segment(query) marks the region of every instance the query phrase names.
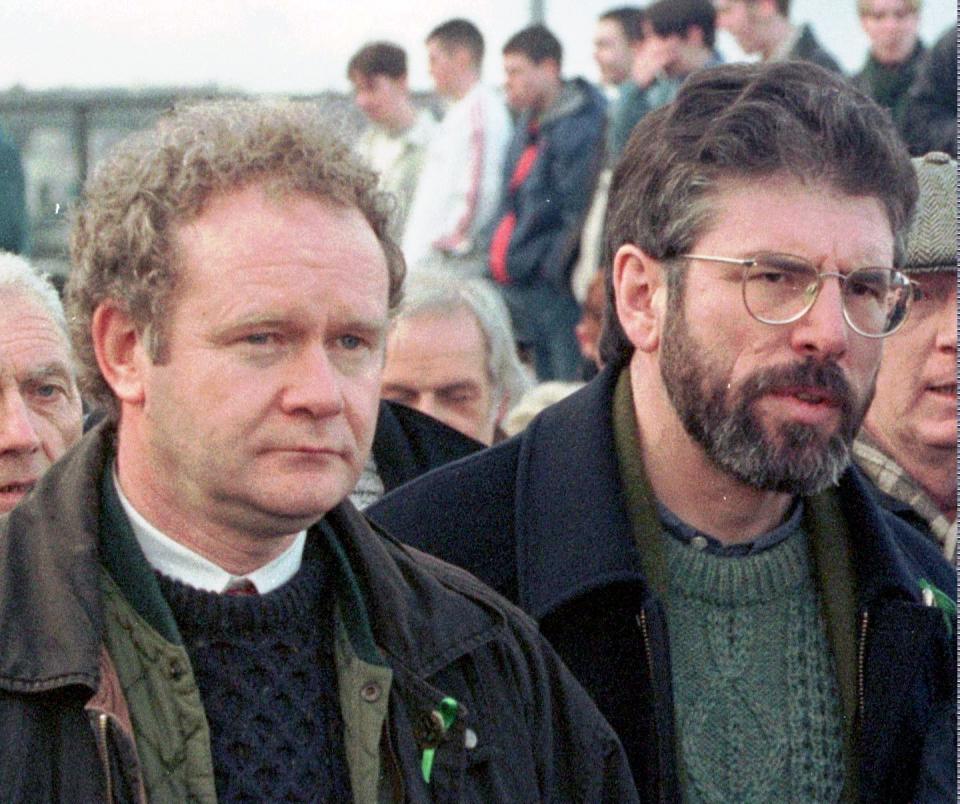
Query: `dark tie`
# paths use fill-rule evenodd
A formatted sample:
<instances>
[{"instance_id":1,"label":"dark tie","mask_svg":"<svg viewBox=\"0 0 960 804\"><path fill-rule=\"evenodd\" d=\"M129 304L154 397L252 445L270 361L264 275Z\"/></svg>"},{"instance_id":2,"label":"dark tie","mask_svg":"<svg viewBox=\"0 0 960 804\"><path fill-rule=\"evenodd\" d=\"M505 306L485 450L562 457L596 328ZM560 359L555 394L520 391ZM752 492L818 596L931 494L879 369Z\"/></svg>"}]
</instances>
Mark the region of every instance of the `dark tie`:
<instances>
[{"instance_id":1,"label":"dark tie","mask_svg":"<svg viewBox=\"0 0 960 804\"><path fill-rule=\"evenodd\" d=\"M226 589L223 594L235 596L246 596L260 594L253 582L248 579L242 579Z\"/></svg>"}]
</instances>

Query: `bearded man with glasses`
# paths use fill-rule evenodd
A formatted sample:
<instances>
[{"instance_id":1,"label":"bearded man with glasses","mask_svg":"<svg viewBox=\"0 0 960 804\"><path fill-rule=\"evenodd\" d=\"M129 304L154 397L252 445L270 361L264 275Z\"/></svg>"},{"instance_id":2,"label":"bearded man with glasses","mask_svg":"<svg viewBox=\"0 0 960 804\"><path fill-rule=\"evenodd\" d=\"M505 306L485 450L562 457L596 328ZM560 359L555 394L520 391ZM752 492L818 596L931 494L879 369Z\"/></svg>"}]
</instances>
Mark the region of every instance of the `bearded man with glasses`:
<instances>
[{"instance_id":1,"label":"bearded man with glasses","mask_svg":"<svg viewBox=\"0 0 960 804\"><path fill-rule=\"evenodd\" d=\"M873 396L884 338L910 317L911 287L900 273L904 234L917 198L917 178L888 117L868 98L814 64L728 65L691 75L671 104L649 114L636 128L613 175L605 245L607 307L601 349L606 367L585 389L541 413L521 436L413 482L368 511L394 533L472 570L528 610L619 734L644 801L952 801L955 796L955 685L951 609L955 575L933 544L883 509L863 476L850 466L851 444Z\"/></svg>"}]
</instances>

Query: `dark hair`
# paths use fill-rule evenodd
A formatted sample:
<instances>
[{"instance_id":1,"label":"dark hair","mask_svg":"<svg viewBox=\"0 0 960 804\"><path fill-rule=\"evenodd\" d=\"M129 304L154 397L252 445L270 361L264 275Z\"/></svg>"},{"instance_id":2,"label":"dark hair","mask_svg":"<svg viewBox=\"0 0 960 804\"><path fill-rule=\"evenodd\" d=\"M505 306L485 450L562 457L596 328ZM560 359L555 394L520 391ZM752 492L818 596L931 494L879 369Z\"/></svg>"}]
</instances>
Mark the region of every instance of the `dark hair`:
<instances>
[{"instance_id":1,"label":"dark hair","mask_svg":"<svg viewBox=\"0 0 960 804\"><path fill-rule=\"evenodd\" d=\"M640 42L644 39L643 22L645 18L645 13L643 9L631 6L624 6L611 9L600 15L598 19L614 22L619 25L626 39L632 43Z\"/></svg>"},{"instance_id":2,"label":"dark hair","mask_svg":"<svg viewBox=\"0 0 960 804\"><path fill-rule=\"evenodd\" d=\"M673 102L646 115L634 129L612 178L604 236L603 266L607 298L600 347L604 362L623 364L634 351L616 317L611 271L613 256L623 244L634 244L654 259L666 260L688 251L712 224L713 200L721 182L740 179L760 179L782 174L827 184L846 196L867 196L881 201L895 238L895 262L900 266L903 256L903 238L919 192L909 157L887 112L839 76L808 62L784 62L771 64L731 65L697 71L684 83Z\"/></svg>"},{"instance_id":3,"label":"dark hair","mask_svg":"<svg viewBox=\"0 0 960 804\"><path fill-rule=\"evenodd\" d=\"M433 40L439 41L445 48L463 47L469 50L473 61L477 68L481 65L484 53L484 39L478 28L471 21L461 18L455 18L443 23L432 30L426 39L427 43Z\"/></svg>"},{"instance_id":4,"label":"dark hair","mask_svg":"<svg viewBox=\"0 0 960 804\"><path fill-rule=\"evenodd\" d=\"M705 46L712 49L715 39L715 28L716 12L711 0L658 0L646 8L646 19L658 36L666 37L672 35L685 36L691 27L696 26L702 31Z\"/></svg>"},{"instance_id":5,"label":"dark hair","mask_svg":"<svg viewBox=\"0 0 960 804\"><path fill-rule=\"evenodd\" d=\"M547 60L553 60L559 67L562 62L562 48L561 44L554 34L541 24L535 24L523 29L510 37L504 46L502 51L504 55L511 54L522 54L535 64L540 64Z\"/></svg>"},{"instance_id":6,"label":"dark hair","mask_svg":"<svg viewBox=\"0 0 960 804\"><path fill-rule=\"evenodd\" d=\"M347 65L347 76L351 81L357 76L365 78L371 78L379 75L383 75L395 79L404 78L407 74L407 63L405 51L395 44L380 41L367 44L354 54Z\"/></svg>"}]
</instances>

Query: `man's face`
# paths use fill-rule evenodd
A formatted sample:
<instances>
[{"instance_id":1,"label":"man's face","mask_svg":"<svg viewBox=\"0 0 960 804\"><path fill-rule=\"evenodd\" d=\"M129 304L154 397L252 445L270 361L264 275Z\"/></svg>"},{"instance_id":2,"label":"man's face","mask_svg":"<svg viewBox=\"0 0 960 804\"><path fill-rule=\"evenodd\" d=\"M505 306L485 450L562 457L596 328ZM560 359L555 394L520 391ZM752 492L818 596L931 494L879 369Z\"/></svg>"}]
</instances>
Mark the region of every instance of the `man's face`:
<instances>
[{"instance_id":1,"label":"man's face","mask_svg":"<svg viewBox=\"0 0 960 804\"><path fill-rule=\"evenodd\" d=\"M497 420L495 406L497 401L489 374L486 342L475 317L466 308L461 308L452 315L436 315L429 313L401 318L390 332L387 344L387 357L381 394L384 398L412 407L485 444L492 444Z\"/></svg>"},{"instance_id":2,"label":"man's face","mask_svg":"<svg viewBox=\"0 0 960 804\"><path fill-rule=\"evenodd\" d=\"M849 448L872 397L882 342L854 333L843 319L838 279L826 279L812 310L793 324L773 326L752 319L742 303L741 267L693 260L678 269L686 273L683 299L669 303L660 352L660 371L667 393L687 432L717 465L747 485L774 491L811 494L834 482L849 461ZM785 178L728 186L715 197L716 223L690 250L693 254L748 258L759 252L779 252L804 257L824 271L846 274L859 267L892 265L893 237L881 204L872 198L842 196L824 185L807 185Z\"/></svg>"},{"instance_id":3,"label":"man's face","mask_svg":"<svg viewBox=\"0 0 960 804\"><path fill-rule=\"evenodd\" d=\"M442 98L455 98L463 70L463 54L464 48L449 47L438 40L432 39L427 42L428 70L434 82L436 91Z\"/></svg>"},{"instance_id":4,"label":"man's face","mask_svg":"<svg viewBox=\"0 0 960 804\"><path fill-rule=\"evenodd\" d=\"M957 338L956 275L952 272L910 274L923 296L914 302L907 320L900 329L886 340L877 383L877 393L867 417L866 427L895 458L912 453L942 452L945 460L956 461L956 354Z\"/></svg>"},{"instance_id":5,"label":"man's face","mask_svg":"<svg viewBox=\"0 0 960 804\"><path fill-rule=\"evenodd\" d=\"M758 33L758 28L760 21L758 4L749 0L714 0L714 5L717 13L716 20L716 26L730 33L744 52L750 54L760 52L762 45Z\"/></svg>"},{"instance_id":6,"label":"man's face","mask_svg":"<svg viewBox=\"0 0 960 804\"><path fill-rule=\"evenodd\" d=\"M132 448L120 452L139 464L126 473L144 479L140 493L152 495L149 511L173 507L170 518L201 533L209 522L242 539L270 537L293 533L317 520L352 491L370 450L375 424L387 318L388 278L385 256L370 226L356 209L339 207L300 195L269 199L259 185L212 198L198 218L177 230L182 275L167 323L169 358L162 366L150 362L138 341L143 374L142 403L122 403L119 440L133 439Z\"/></svg>"},{"instance_id":7,"label":"man's face","mask_svg":"<svg viewBox=\"0 0 960 804\"><path fill-rule=\"evenodd\" d=\"M594 41L594 58L600 71L601 79L604 84L616 86L626 81L629 76L633 61L633 53L628 40L620 24L614 20L604 19L598 21Z\"/></svg>"},{"instance_id":8,"label":"man's face","mask_svg":"<svg viewBox=\"0 0 960 804\"><path fill-rule=\"evenodd\" d=\"M0 514L11 510L52 464L79 439L82 429L81 400L73 378L70 354L65 337L39 302L19 290L0 291Z\"/></svg>"},{"instance_id":9,"label":"man's face","mask_svg":"<svg viewBox=\"0 0 960 804\"><path fill-rule=\"evenodd\" d=\"M508 104L514 111L541 110L548 95L550 86L558 80L556 69L552 61L547 60L539 64L535 63L526 56L518 53L508 53L504 55L505 93Z\"/></svg>"},{"instance_id":10,"label":"man's face","mask_svg":"<svg viewBox=\"0 0 960 804\"><path fill-rule=\"evenodd\" d=\"M394 127L403 110L407 96L406 81L402 78L395 78L385 75L366 76L359 74L355 74L350 77L354 87L354 98L357 106L371 122L389 128Z\"/></svg>"},{"instance_id":11,"label":"man's face","mask_svg":"<svg viewBox=\"0 0 960 804\"><path fill-rule=\"evenodd\" d=\"M683 72L683 65L681 61L681 55L684 43L680 35L672 34L665 36L659 35L649 22L644 22L644 54L646 58L656 64L669 76L677 76Z\"/></svg>"},{"instance_id":12,"label":"man's face","mask_svg":"<svg viewBox=\"0 0 960 804\"><path fill-rule=\"evenodd\" d=\"M862 25L870 41L871 52L876 60L883 64L898 64L904 62L911 54L917 42L919 15L905 0L869 0L867 11L860 16Z\"/></svg>"}]
</instances>

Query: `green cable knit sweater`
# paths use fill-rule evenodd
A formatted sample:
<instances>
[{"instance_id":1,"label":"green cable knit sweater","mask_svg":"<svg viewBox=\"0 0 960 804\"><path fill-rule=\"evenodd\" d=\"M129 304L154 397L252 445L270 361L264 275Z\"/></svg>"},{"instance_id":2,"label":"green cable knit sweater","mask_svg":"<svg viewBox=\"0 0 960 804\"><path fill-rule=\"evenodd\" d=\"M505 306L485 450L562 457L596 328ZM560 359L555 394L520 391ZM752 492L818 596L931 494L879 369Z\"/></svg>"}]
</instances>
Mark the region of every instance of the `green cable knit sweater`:
<instances>
[{"instance_id":1,"label":"green cable knit sweater","mask_svg":"<svg viewBox=\"0 0 960 804\"><path fill-rule=\"evenodd\" d=\"M818 611L816 590L806 535L799 529L778 545L751 556L732 558L701 551L663 534L667 573L666 609L669 629L679 753L682 761L686 802L837 802L843 785L842 732L839 697L823 623Z\"/></svg>"}]
</instances>

